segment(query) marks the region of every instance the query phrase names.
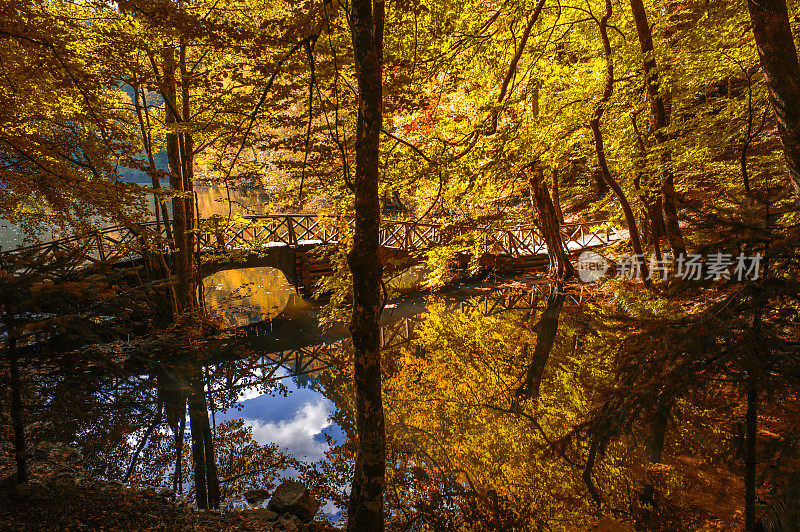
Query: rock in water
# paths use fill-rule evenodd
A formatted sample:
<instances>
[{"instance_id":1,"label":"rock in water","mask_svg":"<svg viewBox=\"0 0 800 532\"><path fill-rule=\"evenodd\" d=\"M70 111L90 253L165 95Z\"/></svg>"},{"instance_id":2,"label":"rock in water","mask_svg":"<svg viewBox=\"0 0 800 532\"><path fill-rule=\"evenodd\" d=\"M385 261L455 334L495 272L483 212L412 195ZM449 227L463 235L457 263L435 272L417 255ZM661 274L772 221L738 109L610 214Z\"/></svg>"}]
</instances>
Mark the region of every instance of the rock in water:
<instances>
[{"instance_id":1,"label":"rock in water","mask_svg":"<svg viewBox=\"0 0 800 532\"><path fill-rule=\"evenodd\" d=\"M313 496L308 488L301 482L293 480L286 480L277 487L268 505L268 509L280 514L291 514L297 517L304 522L310 521L314 516L319 508L320 504Z\"/></svg>"},{"instance_id":2,"label":"rock in water","mask_svg":"<svg viewBox=\"0 0 800 532\"><path fill-rule=\"evenodd\" d=\"M262 489L253 489L244 493L244 497L249 504L254 505L258 504L267 499L270 495L269 491Z\"/></svg>"}]
</instances>

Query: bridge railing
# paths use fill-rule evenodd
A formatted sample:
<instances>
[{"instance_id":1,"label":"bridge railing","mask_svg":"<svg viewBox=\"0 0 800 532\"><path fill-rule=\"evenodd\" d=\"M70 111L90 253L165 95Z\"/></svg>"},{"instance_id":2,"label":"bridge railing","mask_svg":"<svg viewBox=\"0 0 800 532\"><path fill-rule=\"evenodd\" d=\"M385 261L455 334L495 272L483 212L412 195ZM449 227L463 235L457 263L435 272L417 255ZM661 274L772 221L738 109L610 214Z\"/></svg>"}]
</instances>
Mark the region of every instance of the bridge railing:
<instances>
[{"instance_id":1,"label":"bridge railing","mask_svg":"<svg viewBox=\"0 0 800 532\"><path fill-rule=\"evenodd\" d=\"M339 242L353 231L355 220L353 216L325 215L284 214L237 217L229 223L226 217L215 217L201 220L196 235L201 251L220 253L233 250L279 245L296 246L302 243L330 244ZM130 227L117 226L2 252L0 256L4 259L16 259L19 265L32 264L63 263L66 273L95 262L118 262L138 258L146 246L165 249L169 244L166 226L153 221ZM426 223L396 220L383 220L379 236L381 247L417 251L469 236L479 239L489 253L518 257L542 254L546 253L546 244L539 230L533 225L520 225L499 229L475 226ZM578 251L590 247L606 245L619 238L616 232L608 228L600 229L602 222L561 224L562 237L568 251Z\"/></svg>"}]
</instances>

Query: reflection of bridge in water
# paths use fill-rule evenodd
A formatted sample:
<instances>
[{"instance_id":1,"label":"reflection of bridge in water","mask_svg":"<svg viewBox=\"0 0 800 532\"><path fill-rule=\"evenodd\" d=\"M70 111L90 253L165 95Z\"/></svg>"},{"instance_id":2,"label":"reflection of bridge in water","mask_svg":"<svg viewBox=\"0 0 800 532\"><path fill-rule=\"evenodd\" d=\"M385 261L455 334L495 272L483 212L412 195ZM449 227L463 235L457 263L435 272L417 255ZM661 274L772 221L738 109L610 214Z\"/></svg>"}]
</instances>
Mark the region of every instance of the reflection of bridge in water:
<instances>
[{"instance_id":1,"label":"reflection of bridge in water","mask_svg":"<svg viewBox=\"0 0 800 532\"><path fill-rule=\"evenodd\" d=\"M325 342L315 343L259 355L252 358L248 368L272 374L277 366L287 371L287 376L296 376L314 373L329 368L336 353L346 352L352 348L352 339L345 333L341 333ZM544 306L553 289L551 284L536 284L525 290L511 288L503 290L498 290L466 300L461 300L448 307L453 311L464 313L476 310L483 316L488 317L511 311L539 310ZM415 329L423 320L426 311L422 310L414 314L403 316L399 319L386 318L380 327L380 348L385 351L408 345L416 338ZM248 341L257 345L259 338L269 337L281 331L280 319L273 321L266 321L238 328L233 331L233 341ZM583 305L592 298L592 292L580 284L574 291L567 291L566 295L565 306L576 308Z\"/></svg>"},{"instance_id":2,"label":"reflection of bridge in water","mask_svg":"<svg viewBox=\"0 0 800 532\"><path fill-rule=\"evenodd\" d=\"M338 244L352 233L355 218L348 216L326 215L264 215L235 218L230 223L223 217L200 220L197 236L197 251L203 256L202 275L225 269L261 266L280 268L291 283L302 289L314 276L314 272L325 268L308 263L307 251L321 245ZM23 269L32 269L31 265L58 264L55 274L62 278L73 276L85 268L99 263L134 264L141 260L144 248L153 251L168 244L167 229L164 224L150 222L134 227L110 227L94 232L1 252L0 257L16 259ZM547 252L546 241L534 225L515 225L504 227L436 224L391 220L383 220L380 232L380 247L391 254L410 257L432 247L462 240L474 240L482 243L485 254L516 259L544 256ZM561 224L562 240L569 253L578 253L585 249L601 247L618 240L618 234L603 222ZM227 254L243 250L247 256L233 261Z\"/></svg>"}]
</instances>

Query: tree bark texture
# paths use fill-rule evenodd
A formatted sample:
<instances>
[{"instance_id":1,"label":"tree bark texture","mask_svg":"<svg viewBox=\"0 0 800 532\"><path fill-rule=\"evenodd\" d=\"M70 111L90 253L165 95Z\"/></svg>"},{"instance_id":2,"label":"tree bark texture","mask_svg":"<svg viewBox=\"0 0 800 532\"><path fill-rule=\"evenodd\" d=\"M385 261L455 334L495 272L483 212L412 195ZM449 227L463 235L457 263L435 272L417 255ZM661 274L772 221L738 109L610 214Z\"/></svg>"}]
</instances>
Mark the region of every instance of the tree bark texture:
<instances>
[{"instance_id":1,"label":"tree bark texture","mask_svg":"<svg viewBox=\"0 0 800 532\"><path fill-rule=\"evenodd\" d=\"M600 124L606 106L613 93L614 73L614 66L611 47L608 32L608 22L613 13L611 0L606 0L605 5L606 9L599 22L599 28L606 60L606 73L603 94L594 111L589 123L595 143L595 147L599 165L604 180L617 197L625 216L629 231L632 245L635 254L644 257L640 236L633 211L628 200L620 186L611 175L608 167ZM641 274L646 285L650 285L647 263L644 259L641 265Z\"/></svg>"},{"instance_id":2,"label":"tree bark texture","mask_svg":"<svg viewBox=\"0 0 800 532\"><path fill-rule=\"evenodd\" d=\"M195 307L194 279L195 275L192 248L193 212L191 200L183 195L191 190L187 188L187 166L191 164L184 136L172 131L166 135L170 182L170 187L175 195L172 200L173 212L173 231L175 250L175 266L172 271L177 277L177 295L179 311L183 312ZM177 70L174 51L168 47L163 50L163 74L161 84L161 91L165 104L165 122L168 127L174 127L183 120L178 106L176 74ZM187 94L183 95L183 108L188 111L188 91L184 90ZM181 59L186 60L182 53Z\"/></svg>"},{"instance_id":3,"label":"tree bark texture","mask_svg":"<svg viewBox=\"0 0 800 532\"><path fill-rule=\"evenodd\" d=\"M546 185L543 181L543 173L540 167L534 165L527 168L528 180L531 199L537 213L538 227L545 241L550 261L550 272L562 280L576 276L562 241L560 227L557 213L552 201Z\"/></svg>"},{"instance_id":4,"label":"tree bark texture","mask_svg":"<svg viewBox=\"0 0 800 532\"><path fill-rule=\"evenodd\" d=\"M382 268L379 245L380 213L378 189L379 179L379 137L382 126L382 42L384 18L384 4L382 0L352 0L351 5L351 28L359 97L356 136L356 165L353 187L355 198L355 226L352 249L347 256L353 280L353 309L350 330L353 339L356 401L357 453L349 504L347 530L384 530L383 495L385 485L385 446L384 417L382 403L381 362L379 336L379 322L381 310L381 288Z\"/></svg>"},{"instance_id":5,"label":"tree bark texture","mask_svg":"<svg viewBox=\"0 0 800 532\"><path fill-rule=\"evenodd\" d=\"M777 120L778 130L795 195L800 198L800 64L790 27L787 6L785 0L747 0L753 30L762 69L765 75L771 103Z\"/></svg>"},{"instance_id":6,"label":"tree bark texture","mask_svg":"<svg viewBox=\"0 0 800 532\"><path fill-rule=\"evenodd\" d=\"M629 0L637 31L641 51L644 58L643 65L645 74L650 112L650 130L653 134L657 144L662 145L666 139L664 128L669 125L669 115L659 88L659 81L651 30L642 0ZM665 226L665 232L674 256L685 255L686 251L685 244L678 222L677 209L675 204L676 194L674 186L674 176L670 168L670 154L665 148L660 152L661 174L661 184L663 219Z\"/></svg>"}]
</instances>

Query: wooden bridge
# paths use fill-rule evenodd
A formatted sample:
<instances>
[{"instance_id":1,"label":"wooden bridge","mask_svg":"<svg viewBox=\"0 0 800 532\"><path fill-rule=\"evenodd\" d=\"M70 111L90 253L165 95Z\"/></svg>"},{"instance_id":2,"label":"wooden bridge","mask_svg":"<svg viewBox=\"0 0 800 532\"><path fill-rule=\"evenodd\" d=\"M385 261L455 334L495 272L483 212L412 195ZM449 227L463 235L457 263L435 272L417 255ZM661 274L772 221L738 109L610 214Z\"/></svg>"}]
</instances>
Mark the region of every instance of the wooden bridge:
<instances>
[{"instance_id":1,"label":"wooden bridge","mask_svg":"<svg viewBox=\"0 0 800 532\"><path fill-rule=\"evenodd\" d=\"M320 272L309 269L304 254L315 246L340 243L352 235L354 220L352 216L287 214L238 217L231 220L221 217L200 220L196 232L197 252L203 256L201 273L205 276L216 271L241 267L270 266L280 268L292 284L299 287L313 285ZM68 278L89 266L100 263L135 264L141 259L143 249L165 249L168 241L165 225L149 222L132 227L115 226L93 232L0 252L0 261L7 264L11 260L15 262L17 271L29 271L42 265L53 264L51 275L60 278ZM409 256L433 247L454 242L479 243L488 255L516 259L546 256L547 249L544 239L534 225L517 225L502 227L437 224L392 220L383 220L380 232L380 246L388 252L401 253ZM562 238L568 253L578 253L584 249L600 247L618 240L618 233L602 221L561 225ZM243 251L247 257L233 260L227 256L234 251Z\"/></svg>"}]
</instances>

